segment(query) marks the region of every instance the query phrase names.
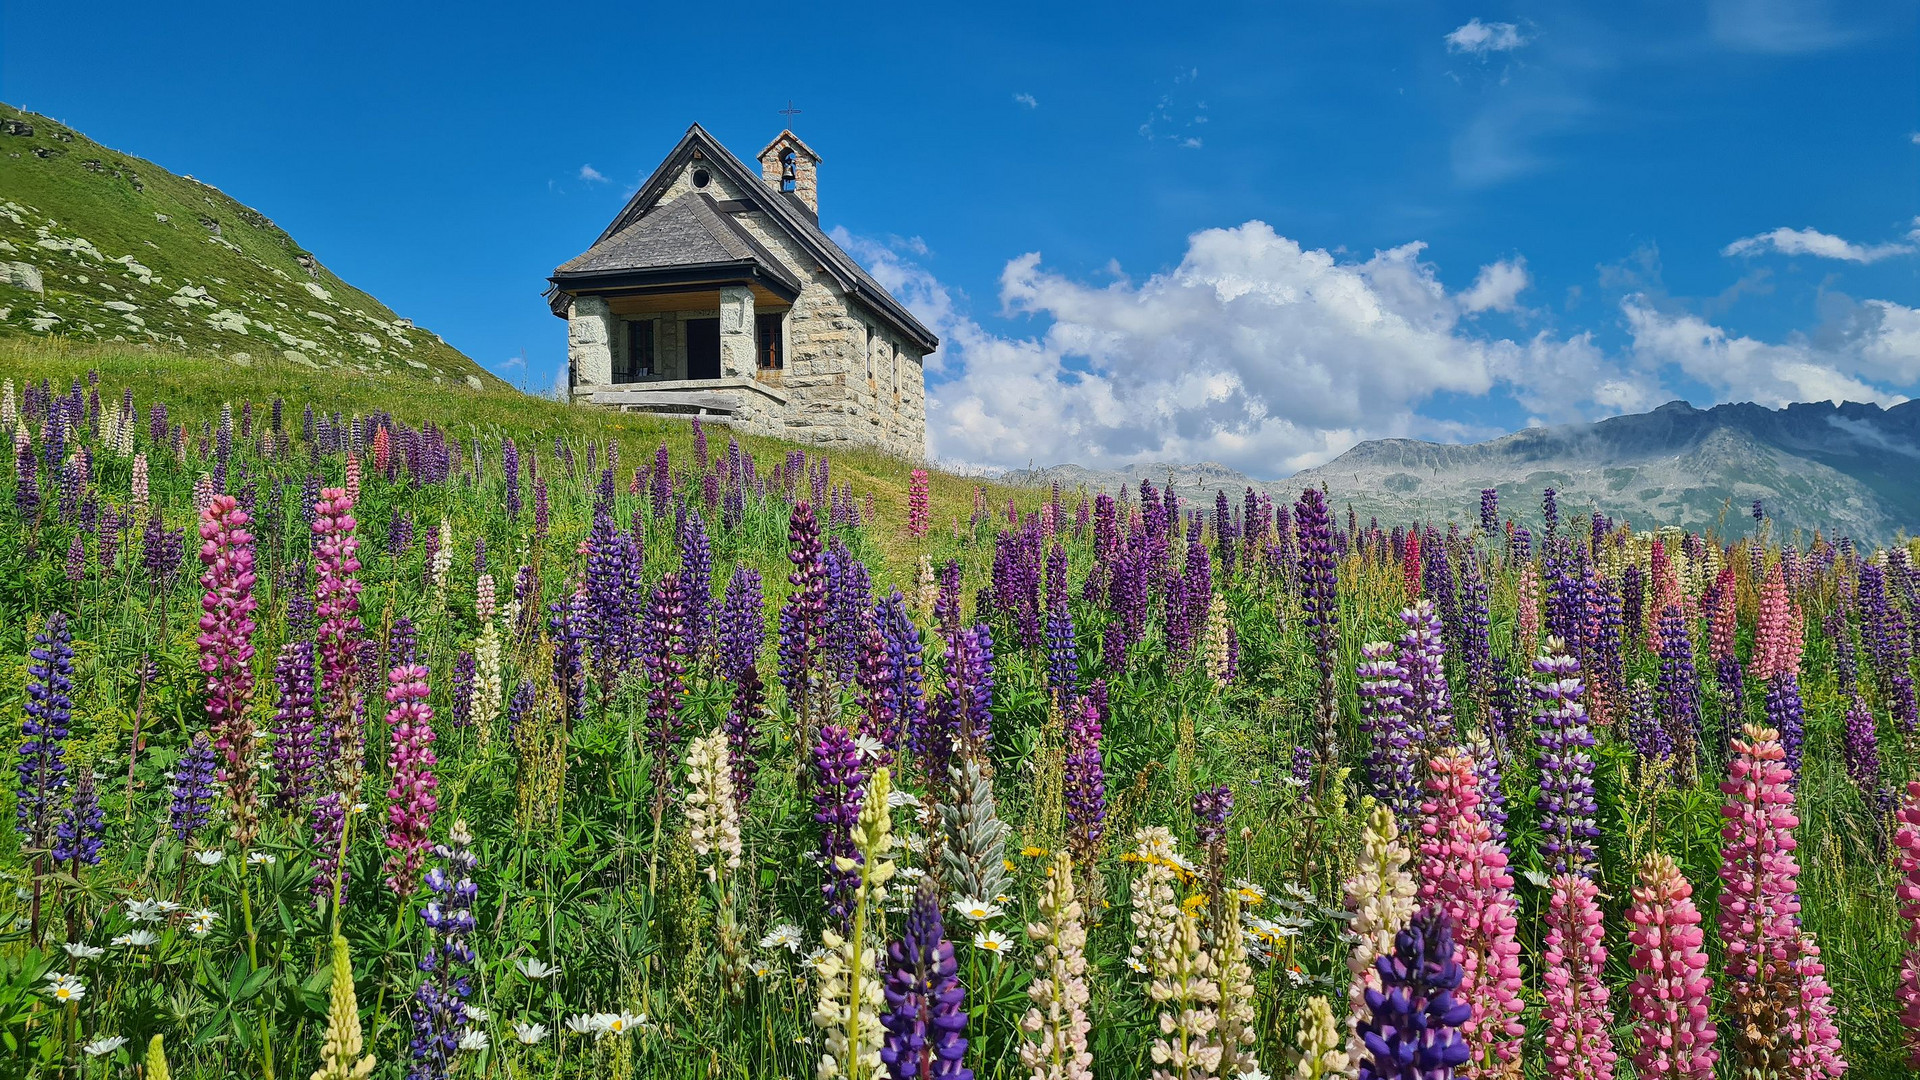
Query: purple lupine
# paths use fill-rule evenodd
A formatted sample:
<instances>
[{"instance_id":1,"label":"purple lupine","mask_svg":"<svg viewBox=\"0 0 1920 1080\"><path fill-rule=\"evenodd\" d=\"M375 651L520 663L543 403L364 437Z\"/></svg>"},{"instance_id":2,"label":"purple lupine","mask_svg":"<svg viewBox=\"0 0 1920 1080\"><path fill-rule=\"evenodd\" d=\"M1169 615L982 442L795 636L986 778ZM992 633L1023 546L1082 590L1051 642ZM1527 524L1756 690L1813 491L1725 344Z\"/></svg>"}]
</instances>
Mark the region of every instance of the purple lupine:
<instances>
[{"instance_id":1,"label":"purple lupine","mask_svg":"<svg viewBox=\"0 0 1920 1080\"><path fill-rule=\"evenodd\" d=\"M1543 516L1545 527L1542 539L1542 552L1550 552L1558 535L1559 516L1556 490L1550 487L1544 490L1542 500Z\"/></svg>"},{"instance_id":2,"label":"purple lupine","mask_svg":"<svg viewBox=\"0 0 1920 1080\"><path fill-rule=\"evenodd\" d=\"M1791 670L1782 670L1775 673L1769 681L1765 705L1767 724L1778 732L1786 755L1784 761L1789 771L1789 785L1797 787L1800 778L1805 736L1805 713L1796 673Z\"/></svg>"},{"instance_id":3,"label":"purple lupine","mask_svg":"<svg viewBox=\"0 0 1920 1080\"><path fill-rule=\"evenodd\" d=\"M104 820L95 779L90 768L79 769L68 804L57 827L51 854L55 864L67 863L76 874L78 867L99 865L100 850L104 833Z\"/></svg>"},{"instance_id":4,"label":"purple lupine","mask_svg":"<svg viewBox=\"0 0 1920 1080\"><path fill-rule=\"evenodd\" d=\"M1823 619L1823 630L1832 647L1834 658L1835 681L1839 689L1849 693L1853 692L1859 681L1858 654L1853 637L1851 624L1844 609L1836 605Z\"/></svg>"},{"instance_id":5,"label":"purple lupine","mask_svg":"<svg viewBox=\"0 0 1920 1080\"><path fill-rule=\"evenodd\" d=\"M1910 667L1912 647L1906 616L1900 604L1891 601L1888 594L1885 568L1870 561L1861 565L1858 589L1864 639L1876 678L1896 729L1911 734L1920 724L1920 708L1916 707L1915 690Z\"/></svg>"},{"instance_id":6,"label":"purple lupine","mask_svg":"<svg viewBox=\"0 0 1920 1080\"><path fill-rule=\"evenodd\" d=\"M1407 716L1409 687L1405 680L1405 670L1393 656L1393 647L1385 642L1370 642L1361 647L1362 658L1356 668L1362 731L1368 739L1366 781L1375 798L1394 812L1396 820L1412 821L1418 813L1421 797L1419 749Z\"/></svg>"},{"instance_id":7,"label":"purple lupine","mask_svg":"<svg viewBox=\"0 0 1920 1080\"><path fill-rule=\"evenodd\" d=\"M1063 769L1063 798L1069 846L1077 863L1090 868L1098 857L1106 813L1106 784L1102 748L1102 726L1100 710L1094 699L1090 696L1080 700L1068 714Z\"/></svg>"},{"instance_id":8,"label":"purple lupine","mask_svg":"<svg viewBox=\"0 0 1920 1080\"><path fill-rule=\"evenodd\" d=\"M663 815L669 793L671 771L685 733L684 692L685 658L688 652L685 590L677 573L669 573L655 586L649 607L649 648L644 660L648 684L648 745L653 758L654 812L656 824Z\"/></svg>"},{"instance_id":9,"label":"purple lupine","mask_svg":"<svg viewBox=\"0 0 1920 1080\"><path fill-rule=\"evenodd\" d=\"M69 781L65 753L72 713L73 671L71 637L65 613L52 612L43 630L35 635L35 647L29 651L27 694L22 723L23 740L18 746L16 816L16 829L26 838L23 846L34 851L46 850L55 822L55 810Z\"/></svg>"},{"instance_id":10,"label":"purple lupine","mask_svg":"<svg viewBox=\"0 0 1920 1080\"><path fill-rule=\"evenodd\" d=\"M16 439L16 477L15 506L22 518L32 518L40 505L40 496L37 473L38 467L31 445L25 438Z\"/></svg>"},{"instance_id":11,"label":"purple lupine","mask_svg":"<svg viewBox=\"0 0 1920 1080\"><path fill-rule=\"evenodd\" d=\"M276 810L290 814L303 813L316 788L318 759L315 742L315 684L316 674L314 650L311 641L297 640L284 643L275 659L275 682L278 704L271 728L274 735L272 754L277 782L273 803Z\"/></svg>"},{"instance_id":12,"label":"purple lupine","mask_svg":"<svg viewBox=\"0 0 1920 1080\"><path fill-rule=\"evenodd\" d=\"M1374 961L1382 986L1363 990L1368 1012L1355 1029L1366 1052L1358 1067L1359 1080L1453 1080L1456 1068L1466 1063L1472 1053L1461 1030L1473 1013L1471 1004L1454 999L1465 975L1455 956L1451 916L1435 905L1417 911L1408 926L1396 932L1393 952Z\"/></svg>"},{"instance_id":13,"label":"purple lupine","mask_svg":"<svg viewBox=\"0 0 1920 1080\"><path fill-rule=\"evenodd\" d=\"M743 672L756 666L764 638L764 626L761 578L758 571L743 564L738 563L728 583L717 622L718 643L716 669L722 677L737 682Z\"/></svg>"},{"instance_id":14,"label":"purple lupine","mask_svg":"<svg viewBox=\"0 0 1920 1080\"><path fill-rule=\"evenodd\" d=\"M425 876L433 897L419 912L422 923L430 933L430 946L416 967L425 975L407 1010L414 1029L409 1046L412 1059L407 1075L408 1080L442 1080L451 1074L470 1016L466 1002L471 992L471 973L477 959L469 941L478 929L473 909L479 891L474 876L478 858L472 853L472 838L464 822L455 822L446 843L436 845L433 852L443 865L434 866Z\"/></svg>"},{"instance_id":15,"label":"purple lupine","mask_svg":"<svg viewBox=\"0 0 1920 1080\"><path fill-rule=\"evenodd\" d=\"M828 604L827 617L823 632L824 667L842 684L850 683L856 674L866 615L872 603L871 577L867 566L853 555L836 536L830 542L824 556L824 564L827 570Z\"/></svg>"},{"instance_id":16,"label":"purple lupine","mask_svg":"<svg viewBox=\"0 0 1920 1080\"><path fill-rule=\"evenodd\" d=\"M596 499L584 580L588 606L593 662L603 698L611 694L621 675L639 655L646 593L642 577L643 556L630 533L619 530L614 523L612 499Z\"/></svg>"},{"instance_id":17,"label":"purple lupine","mask_svg":"<svg viewBox=\"0 0 1920 1080\"><path fill-rule=\"evenodd\" d=\"M456 657L452 679L450 723L453 728L464 728L472 724L472 708L477 670L477 660L472 650L461 650Z\"/></svg>"},{"instance_id":18,"label":"purple lupine","mask_svg":"<svg viewBox=\"0 0 1920 1080\"><path fill-rule=\"evenodd\" d=\"M712 549L705 523L698 509L690 508L679 529L682 586L685 590L687 611L686 626L689 654L696 658L704 657L710 650L714 626L712 591L713 567Z\"/></svg>"},{"instance_id":19,"label":"purple lupine","mask_svg":"<svg viewBox=\"0 0 1920 1080\"><path fill-rule=\"evenodd\" d=\"M959 629L961 620L961 600L962 568L959 559L953 559L941 565L938 572L938 584L932 615L935 630L944 638L949 638Z\"/></svg>"},{"instance_id":20,"label":"purple lupine","mask_svg":"<svg viewBox=\"0 0 1920 1080\"><path fill-rule=\"evenodd\" d=\"M522 507L522 502L520 482L520 457L518 448L512 437L504 437L502 445L502 468L505 487L504 504L507 516L516 521Z\"/></svg>"},{"instance_id":21,"label":"purple lupine","mask_svg":"<svg viewBox=\"0 0 1920 1080\"><path fill-rule=\"evenodd\" d=\"M165 530L159 510L155 508L146 527L143 539L142 564L155 588L167 588L184 561L184 531Z\"/></svg>"},{"instance_id":22,"label":"purple lupine","mask_svg":"<svg viewBox=\"0 0 1920 1080\"><path fill-rule=\"evenodd\" d=\"M1224 784L1215 787L1202 789L1193 796L1191 809L1193 814L1196 837L1201 847L1210 850L1225 840L1225 824L1235 802L1232 789Z\"/></svg>"},{"instance_id":23,"label":"purple lupine","mask_svg":"<svg viewBox=\"0 0 1920 1080\"><path fill-rule=\"evenodd\" d=\"M972 1080L973 1072L963 1064L968 1041L964 1036L968 1015L965 1006L965 988L959 979L953 946L945 934L937 896L929 886L922 885L907 912L900 939L887 945L884 993L888 1008L880 1020L887 1032L879 1056L895 1080Z\"/></svg>"},{"instance_id":24,"label":"purple lupine","mask_svg":"<svg viewBox=\"0 0 1920 1080\"><path fill-rule=\"evenodd\" d=\"M566 704L563 726L569 729L584 714L586 695L584 663L589 621L584 596L575 594L562 601L554 601L549 604L548 630L553 646L552 678Z\"/></svg>"},{"instance_id":25,"label":"purple lupine","mask_svg":"<svg viewBox=\"0 0 1920 1080\"><path fill-rule=\"evenodd\" d=\"M852 841L851 831L858 819L867 779L851 734L843 726L828 724L820 729L813 749L815 821L821 828L821 853L825 879L822 890L832 922L843 925L849 916L861 874L857 867L841 871L834 860L845 858L858 864L862 857Z\"/></svg>"},{"instance_id":26,"label":"purple lupine","mask_svg":"<svg viewBox=\"0 0 1920 1080\"><path fill-rule=\"evenodd\" d=\"M1458 655L1460 648L1460 619L1454 576L1446 542L1430 527L1422 538L1420 548L1422 559L1422 595L1432 601L1443 630L1443 639L1449 651Z\"/></svg>"},{"instance_id":27,"label":"purple lupine","mask_svg":"<svg viewBox=\"0 0 1920 1080\"><path fill-rule=\"evenodd\" d=\"M521 680L507 702L505 717L505 737L511 742L520 724L524 722L531 712L534 704L534 688L529 680Z\"/></svg>"},{"instance_id":28,"label":"purple lupine","mask_svg":"<svg viewBox=\"0 0 1920 1080\"><path fill-rule=\"evenodd\" d=\"M856 674L857 702L860 712L859 733L876 741L882 747L873 758L878 764L892 766L893 752L899 741L900 722L891 697L893 683L890 658L886 640L874 611L863 611L861 617L863 627Z\"/></svg>"},{"instance_id":29,"label":"purple lupine","mask_svg":"<svg viewBox=\"0 0 1920 1080\"><path fill-rule=\"evenodd\" d=\"M1570 654L1577 657L1585 654L1586 644L1585 636L1588 608L1586 585L1581 570L1570 556L1566 556L1563 548L1555 548L1560 554L1554 558L1560 569L1549 578L1546 611L1546 631L1549 636L1560 638Z\"/></svg>"},{"instance_id":30,"label":"purple lupine","mask_svg":"<svg viewBox=\"0 0 1920 1080\"><path fill-rule=\"evenodd\" d=\"M1339 715L1335 669L1338 653L1339 613L1337 563L1333 545L1332 522L1322 492L1310 487L1303 492L1293 511L1299 546L1298 581L1299 601L1319 668L1318 709L1313 722L1316 755L1323 775L1332 770L1336 756L1335 730Z\"/></svg>"},{"instance_id":31,"label":"purple lupine","mask_svg":"<svg viewBox=\"0 0 1920 1080\"><path fill-rule=\"evenodd\" d=\"M1469 698L1479 706L1483 715L1494 680L1494 673L1490 629L1489 589L1480 565L1481 557L1473 548L1466 548L1461 566L1458 647L1466 672Z\"/></svg>"},{"instance_id":32,"label":"purple lupine","mask_svg":"<svg viewBox=\"0 0 1920 1080\"><path fill-rule=\"evenodd\" d=\"M1557 639L1548 638L1542 655L1533 660L1535 677L1532 689L1539 756L1541 794L1538 805L1543 836L1541 852L1556 874L1576 874L1592 878L1595 871L1597 804L1594 797L1592 748L1594 744L1582 698L1584 691L1579 661Z\"/></svg>"},{"instance_id":33,"label":"purple lupine","mask_svg":"<svg viewBox=\"0 0 1920 1080\"><path fill-rule=\"evenodd\" d=\"M886 694L899 731L913 744L916 739L924 739L927 711L923 687L923 646L919 630L908 613L905 599L898 589L892 589L887 596L874 605L873 615L885 643L890 681Z\"/></svg>"},{"instance_id":34,"label":"purple lupine","mask_svg":"<svg viewBox=\"0 0 1920 1080\"><path fill-rule=\"evenodd\" d=\"M671 510L673 491L669 450L663 441L657 449L649 480L648 494L653 516L657 519L663 519Z\"/></svg>"},{"instance_id":35,"label":"purple lupine","mask_svg":"<svg viewBox=\"0 0 1920 1080\"><path fill-rule=\"evenodd\" d=\"M1406 630L1399 643L1398 659L1407 686L1406 705L1410 734L1417 744L1429 748L1451 746L1456 742L1450 695L1444 669L1443 627L1430 599L1422 599L1401 611L1400 618Z\"/></svg>"},{"instance_id":36,"label":"purple lupine","mask_svg":"<svg viewBox=\"0 0 1920 1080\"><path fill-rule=\"evenodd\" d=\"M550 522L550 507L546 477L535 477L534 482L535 521L533 538L536 543L547 535Z\"/></svg>"},{"instance_id":37,"label":"purple lupine","mask_svg":"<svg viewBox=\"0 0 1920 1080\"><path fill-rule=\"evenodd\" d=\"M1657 761L1674 757L1674 747L1666 729L1662 724L1655 703L1653 688L1642 679L1629 686L1625 707L1625 732L1627 740L1643 768Z\"/></svg>"},{"instance_id":38,"label":"purple lupine","mask_svg":"<svg viewBox=\"0 0 1920 1080\"><path fill-rule=\"evenodd\" d=\"M1700 743L1701 727L1698 681L1691 639L1679 606L1668 604L1659 619L1660 667L1658 687L1659 713L1667 740L1673 747L1676 760L1690 769Z\"/></svg>"},{"instance_id":39,"label":"purple lupine","mask_svg":"<svg viewBox=\"0 0 1920 1080\"><path fill-rule=\"evenodd\" d=\"M794 711L801 717L801 737L804 750L814 708L816 674L828 609L827 577L818 525L809 502L796 502L790 516L788 557L794 568L788 579L793 589L780 612L779 673Z\"/></svg>"},{"instance_id":40,"label":"purple lupine","mask_svg":"<svg viewBox=\"0 0 1920 1080\"><path fill-rule=\"evenodd\" d=\"M1842 750L1846 773L1867 805L1883 815L1892 805L1893 794L1883 783L1875 717L1866 702L1857 692L1849 693L1849 702L1842 733Z\"/></svg>"},{"instance_id":41,"label":"purple lupine","mask_svg":"<svg viewBox=\"0 0 1920 1080\"><path fill-rule=\"evenodd\" d=\"M189 844L197 833L210 820L215 791L216 764L214 747L204 732L196 732L187 751L176 764L172 779L169 824L177 839L183 844Z\"/></svg>"},{"instance_id":42,"label":"purple lupine","mask_svg":"<svg viewBox=\"0 0 1920 1080\"><path fill-rule=\"evenodd\" d=\"M1498 489L1488 488L1480 491L1480 526L1483 533L1493 537L1498 527Z\"/></svg>"},{"instance_id":43,"label":"purple lupine","mask_svg":"<svg viewBox=\"0 0 1920 1080\"><path fill-rule=\"evenodd\" d=\"M945 684L934 706L931 745L914 746L915 751L924 757L932 774L940 776L952 747L962 748L973 761L987 763L992 757L992 717L990 709L994 686L993 640L986 624L957 631L945 652Z\"/></svg>"},{"instance_id":44,"label":"purple lupine","mask_svg":"<svg viewBox=\"0 0 1920 1080\"><path fill-rule=\"evenodd\" d=\"M1057 702L1064 705L1071 702L1078 693L1078 677L1079 661L1074 621L1062 590L1061 598L1049 606L1046 624L1048 687ZM1064 552L1056 545L1055 552L1059 552L1064 564Z\"/></svg>"}]
</instances>

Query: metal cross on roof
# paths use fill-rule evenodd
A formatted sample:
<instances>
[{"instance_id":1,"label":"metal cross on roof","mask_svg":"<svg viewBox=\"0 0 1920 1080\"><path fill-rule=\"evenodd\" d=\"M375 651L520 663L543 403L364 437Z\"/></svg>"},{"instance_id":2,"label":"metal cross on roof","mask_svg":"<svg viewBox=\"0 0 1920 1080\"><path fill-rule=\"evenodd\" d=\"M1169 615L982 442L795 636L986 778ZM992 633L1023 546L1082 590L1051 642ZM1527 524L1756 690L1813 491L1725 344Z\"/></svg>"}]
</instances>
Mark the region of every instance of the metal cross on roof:
<instances>
[{"instance_id":1,"label":"metal cross on roof","mask_svg":"<svg viewBox=\"0 0 1920 1080\"><path fill-rule=\"evenodd\" d=\"M790 98L787 103L787 107L778 111L783 115L789 117L803 112L794 106Z\"/></svg>"}]
</instances>

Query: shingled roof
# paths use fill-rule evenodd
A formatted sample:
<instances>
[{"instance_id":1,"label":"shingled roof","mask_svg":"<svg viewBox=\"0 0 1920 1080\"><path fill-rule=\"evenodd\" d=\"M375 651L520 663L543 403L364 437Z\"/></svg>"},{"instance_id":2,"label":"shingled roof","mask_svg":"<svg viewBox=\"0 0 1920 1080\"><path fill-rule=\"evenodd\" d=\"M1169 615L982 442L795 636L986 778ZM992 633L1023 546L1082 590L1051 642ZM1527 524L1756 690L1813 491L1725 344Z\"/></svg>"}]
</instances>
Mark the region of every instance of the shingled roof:
<instances>
[{"instance_id":1,"label":"shingled roof","mask_svg":"<svg viewBox=\"0 0 1920 1080\"><path fill-rule=\"evenodd\" d=\"M754 272L775 292L797 295L800 285L786 268L743 230L704 192L659 206L659 200L696 152L743 194L745 199L791 236L847 292L863 301L897 331L929 352L937 348L939 339L821 230L814 215L791 194L776 191L699 125L694 124L588 251L557 268L552 278L556 313L565 313L562 292L594 284L662 276L682 277L703 272Z\"/></svg>"}]
</instances>

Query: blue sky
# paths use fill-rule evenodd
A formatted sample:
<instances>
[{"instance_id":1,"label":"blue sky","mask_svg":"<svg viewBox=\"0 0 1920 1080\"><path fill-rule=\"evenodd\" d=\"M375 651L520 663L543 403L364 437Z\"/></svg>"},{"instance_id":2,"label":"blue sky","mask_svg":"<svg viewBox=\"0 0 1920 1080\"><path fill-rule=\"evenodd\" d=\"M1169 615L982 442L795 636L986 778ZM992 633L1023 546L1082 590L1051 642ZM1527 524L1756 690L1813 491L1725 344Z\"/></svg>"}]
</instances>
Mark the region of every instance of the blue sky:
<instances>
[{"instance_id":1,"label":"blue sky","mask_svg":"<svg viewBox=\"0 0 1920 1080\"><path fill-rule=\"evenodd\" d=\"M781 128L789 98L802 110L791 125L822 153L822 222L924 316L947 343L929 365L931 450L944 460L985 466L1216 459L1265 477L1283 475L1373 436L1478 439L1529 423L1597 418L1666 401L1902 400L1920 384L1920 27L1912 5L1773 0L1575 4L1345 3L1180 7L1115 3L1082 10L994 4L766 7L468 4L442 12L391 4L197 6L12 4L0 9L0 99L56 117L104 143L211 182L275 219L337 272L514 382L544 390L564 363L565 328L540 301L546 273L587 245L692 121L747 157Z\"/></svg>"}]
</instances>

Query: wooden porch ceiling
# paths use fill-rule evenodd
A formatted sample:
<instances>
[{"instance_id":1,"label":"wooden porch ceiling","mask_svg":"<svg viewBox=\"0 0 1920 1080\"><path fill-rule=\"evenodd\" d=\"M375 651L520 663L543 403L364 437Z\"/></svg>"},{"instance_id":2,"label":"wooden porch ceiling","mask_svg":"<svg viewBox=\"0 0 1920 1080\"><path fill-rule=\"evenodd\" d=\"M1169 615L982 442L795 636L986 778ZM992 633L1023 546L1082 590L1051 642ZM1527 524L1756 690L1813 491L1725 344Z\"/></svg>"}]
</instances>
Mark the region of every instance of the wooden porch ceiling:
<instances>
[{"instance_id":1,"label":"wooden porch ceiling","mask_svg":"<svg viewBox=\"0 0 1920 1080\"><path fill-rule=\"evenodd\" d=\"M720 296L718 288L710 289L679 290L609 295L605 297L612 313L619 316L629 316L691 310L719 310ZM761 314L787 310L790 305L786 300L759 285L750 286L754 295L755 312Z\"/></svg>"}]
</instances>

